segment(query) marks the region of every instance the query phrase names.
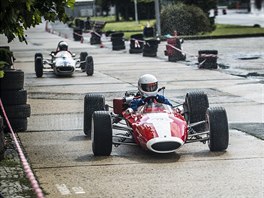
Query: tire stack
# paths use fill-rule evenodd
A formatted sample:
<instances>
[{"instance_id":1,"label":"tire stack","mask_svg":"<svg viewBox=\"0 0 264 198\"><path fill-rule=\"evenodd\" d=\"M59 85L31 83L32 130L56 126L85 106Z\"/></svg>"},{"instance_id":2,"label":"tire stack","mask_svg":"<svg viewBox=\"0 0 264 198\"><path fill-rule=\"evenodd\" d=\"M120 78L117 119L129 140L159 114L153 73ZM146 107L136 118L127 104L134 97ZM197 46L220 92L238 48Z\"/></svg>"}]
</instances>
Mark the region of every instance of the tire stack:
<instances>
[{"instance_id":1,"label":"tire stack","mask_svg":"<svg viewBox=\"0 0 264 198\"><path fill-rule=\"evenodd\" d=\"M179 38L169 38L168 37L167 42L166 48L165 55L168 56L168 61L173 62L184 60L186 60L186 55L184 54L180 51L178 51L183 49L181 47L181 42ZM179 49L180 50L176 50L178 49ZM178 48L176 49L174 48Z\"/></svg>"},{"instance_id":2,"label":"tire stack","mask_svg":"<svg viewBox=\"0 0 264 198\"><path fill-rule=\"evenodd\" d=\"M30 105L28 104L27 103L27 92L24 88L24 72L20 70L10 69L4 71L4 77L0 79L1 93L1 99L5 109L7 116L12 127L15 132L27 131L27 117L30 117L31 111ZM6 123L4 123L5 129L9 129ZM1 110L1 115L3 118L3 114Z\"/></svg>"},{"instance_id":3,"label":"tire stack","mask_svg":"<svg viewBox=\"0 0 264 198\"><path fill-rule=\"evenodd\" d=\"M143 56L146 57L156 57L157 55L157 53L158 45L160 41L155 38L155 32L153 27L145 27L143 31L143 34L145 42L143 48Z\"/></svg>"},{"instance_id":4,"label":"tire stack","mask_svg":"<svg viewBox=\"0 0 264 198\"><path fill-rule=\"evenodd\" d=\"M218 51L216 50L199 50L198 53L198 64L199 62L198 68L203 69L216 69L218 68L217 61L217 57Z\"/></svg>"},{"instance_id":5,"label":"tire stack","mask_svg":"<svg viewBox=\"0 0 264 198\"><path fill-rule=\"evenodd\" d=\"M157 56L157 52L159 41L156 39L145 39L145 43L143 49L143 56L146 57L155 57Z\"/></svg>"},{"instance_id":6,"label":"tire stack","mask_svg":"<svg viewBox=\"0 0 264 198\"><path fill-rule=\"evenodd\" d=\"M99 32L91 32L90 44L93 45L101 44L101 34L103 33Z\"/></svg>"},{"instance_id":7,"label":"tire stack","mask_svg":"<svg viewBox=\"0 0 264 198\"><path fill-rule=\"evenodd\" d=\"M0 161L4 159L5 147L5 140L3 128L3 119L0 115Z\"/></svg>"},{"instance_id":8,"label":"tire stack","mask_svg":"<svg viewBox=\"0 0 264 198\"><path fill-rule=\"evenodd\" d=\"M113 33L111 34L112 50L115 50L116 51L125 49L125 42L123 36L124 38L124 33L120 32L116 32L118 33Z\"/></svg>"},{"instance_id":9,"label":"tire stack","mask_svg":"<svg viewBox=\"0 0 264 198\"><path fill-rule=\"evenodd\" d=\"M130 54L141 53L143 52L144 42L143 34L133 34L135 35L131 35L130 40L130 47L129 52Z\"/></svg>"},{"instance_id":10,"label":"tire stack","mask_svg":"<svg viewBox=\"0 0 264 198\"><path fill-rule=\"evenodd\" d=\"M76 26L73 30L73 35L74 41L81 41L82 37L83 30L81 28L77 27Z\"/></svg>"}]
</instances>

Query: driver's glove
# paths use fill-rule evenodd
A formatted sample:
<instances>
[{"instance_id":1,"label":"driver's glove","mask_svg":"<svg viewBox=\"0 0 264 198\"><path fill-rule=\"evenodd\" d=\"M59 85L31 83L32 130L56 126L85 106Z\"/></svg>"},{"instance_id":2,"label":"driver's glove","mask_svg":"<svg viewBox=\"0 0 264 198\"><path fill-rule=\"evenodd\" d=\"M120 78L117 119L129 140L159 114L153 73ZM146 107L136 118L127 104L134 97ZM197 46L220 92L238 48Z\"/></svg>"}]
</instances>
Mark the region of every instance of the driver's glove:
<instances>
[{"instance_id":1,"label":"driver's glove","mask_svg":"<svg viewBox=\"0 0 264 198\"><path fill-rule=\"evenodd\" d=\"M166 102L165 101L165 97L162 95L157 95L156 98L157 102L162 103Z\"/></svg>"}]
</instances>

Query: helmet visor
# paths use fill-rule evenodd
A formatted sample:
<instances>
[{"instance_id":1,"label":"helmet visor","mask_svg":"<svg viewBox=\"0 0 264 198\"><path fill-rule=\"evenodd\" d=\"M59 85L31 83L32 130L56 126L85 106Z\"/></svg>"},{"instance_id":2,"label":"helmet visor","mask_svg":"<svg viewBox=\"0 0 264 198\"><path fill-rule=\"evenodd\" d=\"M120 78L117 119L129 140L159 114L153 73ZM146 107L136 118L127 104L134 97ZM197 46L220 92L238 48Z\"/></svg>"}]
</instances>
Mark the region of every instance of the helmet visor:
<instances>
[{"instance_id":1,"label":"helmet visor","mask_svg":"<svg viewBox=\"0 0 264 198\"><path fill-rule=\"evenodd\" d=\"M143 91L148 92L153 92L157 90L158 88L158 84L156 81L155 83L141 84L141 87Z\"/></svg>"}]
</instances>

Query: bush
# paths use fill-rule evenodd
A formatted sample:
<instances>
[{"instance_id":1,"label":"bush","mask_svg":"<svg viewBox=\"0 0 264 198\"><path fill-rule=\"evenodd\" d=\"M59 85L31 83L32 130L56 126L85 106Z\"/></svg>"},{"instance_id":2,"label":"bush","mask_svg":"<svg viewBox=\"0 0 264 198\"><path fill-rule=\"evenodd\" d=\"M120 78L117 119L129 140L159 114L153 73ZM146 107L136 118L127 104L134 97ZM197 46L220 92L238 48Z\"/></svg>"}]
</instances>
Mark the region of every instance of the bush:
<instances>
[{"instance_id":1,"label":"bush","mask_svg":"<svg viewBox=\"0 0 264 198\"><path fill-rule=\"evenodd\" d=\"M171 34L176 30L179 35L194 35L200 33L209 32L213 30L213 26L211 26L210 21L208 17L199 7L192 5L187 5L180 3L176 3L178 4L169 5L163 8L161 12L161 31L162 35Z\"/></svg>"}]
</instances>

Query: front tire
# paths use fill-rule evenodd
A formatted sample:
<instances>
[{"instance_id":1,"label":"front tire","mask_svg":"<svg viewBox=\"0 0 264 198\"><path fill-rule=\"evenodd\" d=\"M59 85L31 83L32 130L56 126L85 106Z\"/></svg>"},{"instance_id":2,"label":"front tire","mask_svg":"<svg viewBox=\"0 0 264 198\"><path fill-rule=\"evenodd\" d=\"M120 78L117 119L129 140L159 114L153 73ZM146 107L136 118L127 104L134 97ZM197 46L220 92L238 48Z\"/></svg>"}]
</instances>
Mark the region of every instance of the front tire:
<instances>
[{"instance_id":1,"label":"front tire","mask_svg":"<svg viewBox=\"0 0 264 198\"><path fill-rule=\"evenodd\" d=\"M84 133L89 137L91 137L91 128L92 114L96 111L105 110L105 99L103 95L95 94L87 94L84 99Z\"/></svg>"},{"instance_id":2,"label":"front tire","mask_svg":"<svg viewBox=\"0 0 264 198\"><path fill-rule=\"evenodd\" d=\"M94 72L94 66L93 57L92 56L88 56L86 57L85 68L87 76L92 76Z\"/></svg>"},{"instance_id":3,"label":"front tire","mask_svg":"<svg viewBox=\"0 0 264 198\"><path fill-rule=\"evenodd\" d=\"M209 139L208 144L210 151L223 151L227 149L229 141L229 133L228 122L226 112L224 108L220 107L212 107L207 109L206 115L207 127L209 131Z\"/></svg>"},{"instance_id":4,"label":"front tire","mask_svg":"<svg viewBox=\"0 0 264 198\"><path fill-rule=\"evenodd\" d=\"M93 113L92 122L92 149L95 156L108 156L111 154L112 148L112 123L110 114L106 111L97 111Z\"/></svg>"},{"instance_id":5,"label":"front tire","mask_svg":"<svg viewBox=\"0 0 264 198\"><path fill-rule=\"evenodd\" d=\"M80 66L83 73L85 70L85 64L84 60L85 62L87 55L88 57L88 53L86 52L81 52L80 55L80 61L84 63L80 63Z\"/></svg>"},{"instance_id":6,"label":"front tire","mask_svg":"<svg viewBox=\"0 0 264 198\"><path fill-rule=\"evenodd\" d=\"M185 112L184 116L187 123L190 124L201 121L205 120L205 117L207 109L209 106L208 98L206 94L204 92L200 91L194 91L186 94L184 106L184 112ZM205 124L201 124L199 125L193 127L193 128L196 132L200 132L205 130Z\"/></svg>"},{"instance_id":7,"label":"front tire","mask_svg":"<svg viewBox=\"0 0 264 198\"><path fill-rule=\"evenodd\" d=\"M38 77L38 78L43 76L43 60L42 56L37 56L35 59L35 69L36 77Z\"/></svg>"}]
</instances>

